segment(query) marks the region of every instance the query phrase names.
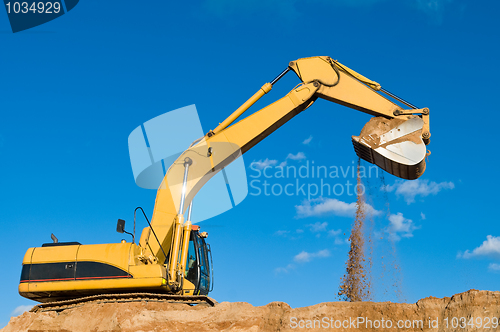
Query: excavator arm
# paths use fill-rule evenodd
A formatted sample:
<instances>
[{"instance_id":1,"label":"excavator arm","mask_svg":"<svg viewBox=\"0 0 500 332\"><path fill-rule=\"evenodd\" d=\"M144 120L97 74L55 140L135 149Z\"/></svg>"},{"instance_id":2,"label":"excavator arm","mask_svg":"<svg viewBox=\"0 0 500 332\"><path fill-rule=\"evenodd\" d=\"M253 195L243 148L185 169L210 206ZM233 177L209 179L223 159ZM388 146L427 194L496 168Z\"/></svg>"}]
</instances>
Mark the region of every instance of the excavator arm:
<instances>
[{"instance_id":1,"label":"excavator arm","mask_svg":"<svg viewBox=\"0 0 500 332\"><path fill-rule=\"evenodd\" d=\"M390 173L405 179L416 179L425 171L426 145L430 140L428 108L419 109L382 89L379 84L370 80L328 57L312 57L290 62L288 67L277 78L261 87L258 92L215 128L193 143L169 168L157 193L151 226L144 229L139 243L142 248L147 248L145 256L159 264L167 264L169 286L172 290L180 289L184 272L191 224L189 216L185 221L184 213L191 210L191 203L196 194L210 178L295 116L309 107L319 98L327 100L376 116L367 123L359 136L353 136L352 140L358 156L381 167ZM295 72L302 82L290 91L287 95L266 107L235 123L238 118L259 99L271 90L273 85L289 71ZM405 109L381 94L383 93L410 108ZM152 229L156 232L157 241L153 238Z\"/></svg>"}]
</instances>

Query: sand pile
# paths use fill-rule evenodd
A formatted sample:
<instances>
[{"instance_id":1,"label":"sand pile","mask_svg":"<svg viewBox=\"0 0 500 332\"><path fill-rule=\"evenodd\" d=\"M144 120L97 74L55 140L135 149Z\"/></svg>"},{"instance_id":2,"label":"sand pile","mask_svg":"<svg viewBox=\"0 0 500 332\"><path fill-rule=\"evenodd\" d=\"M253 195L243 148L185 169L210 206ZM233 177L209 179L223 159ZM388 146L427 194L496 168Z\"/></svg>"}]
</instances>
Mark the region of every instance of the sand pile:
<instances>
[{"instance_id":1,"label":"sand pile","mask_svg":"<svg viewBox=\"0 0 500 332\"><path fill-rule=\"evenodd\" d=\"M9 325L0 331L5 332L50 331L54 332L121 331L125 332L152 331L259 331L265 332L306 330L311 331L335 330L340 331L383 331L387 330L426 331L498 331L498 317L500 317L500 292L470 290L470 291L441 299L431 297L420 300L414 304L400 304L388 302L377 303L369 302L329 302L307 307L293 309L284 302L273 302L265 306L255 307L247 303L232 303L224 302L214 307L207 307L149 302L106 304L89 303L80 307L59 312L26 313L11 319Z\"/></svg>"}]
</instances>

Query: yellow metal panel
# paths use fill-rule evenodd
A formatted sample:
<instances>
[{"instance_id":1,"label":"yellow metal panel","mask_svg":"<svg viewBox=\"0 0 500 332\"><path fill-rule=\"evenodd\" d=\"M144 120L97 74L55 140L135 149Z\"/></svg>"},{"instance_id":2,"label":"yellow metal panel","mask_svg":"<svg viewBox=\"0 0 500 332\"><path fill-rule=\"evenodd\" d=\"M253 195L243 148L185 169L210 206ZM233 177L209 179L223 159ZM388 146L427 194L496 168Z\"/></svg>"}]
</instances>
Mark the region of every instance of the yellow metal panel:
<instances>
[{"instance_id":1,"label":"yellow metal panel","mask_svg":"<svg viewBox=\"0 0 500 332\"><path fill-rule=\"evenodd\" d=\"M194 295L194 292L195 288L194 284L189 281L190 280L184 279L183 284L183 294L186 295Z\"/></svg>"},{"instance_id":2,"label":"yellow metal panel","mask_svg":"<svg viewBox=\"0 0 500 332\"><path fill-rule=\"evenodd\" d=\"M362 84L354 78L340 71L340 79L339 83L333 87L322 86L318 93L323 98L330 101L377 116L383 114L390 117L394 117L394 111L402 109L397 105L368 87Z\"/></svg>"},{"instance_id":3,"label":"yellow metal panel","mask_svg":"<svg viewBox=\"0 0 500 332\"><path fill-rule=\"evenodd\" d=\"M78 251L77 260L79 262L85 261L98 262L107 264L112 265L128 272L129 263L129 259L131 247L132 243L115 243L113 244L82 245Z\"/></svg>"},{"instance_id":4,"label":"yellow metal panel","mask_svg":"<svg viewBox=\"0 0 500 332\"><path fill-rule=\"evenodd\" d=\"M317 80L321 83L325 85L333 85L338 81L338 77L331 64L327 57L322 56L318 57L303 58L293 62L290 64L290 68L296 72L300 79L304 82L311 82Z\"/></svg>"},{"instance_id":5,"label":"yellow metal panel","mask_svg":"<svg viewBox=\"0 0 500 332\"><path fill-rule=\"evenodd\" d=\"M33 252L35 248L29 248L25 254L23 260L22 264L30 264L31 262Z\"/></svg>"},{"instance_id":6,"label":"yellow metal panel","mask_svg":"<svg viewBox=\"0 0 500 332\"><path fill-rule=\"evenodd\" d=\"M129 272L133 277L134 279L147 278L166 278L166 270L164 266L162 265L152 264L154 265L148 265L130 266Z\"/></svg>"},{"instance_id":7,"label":"yellow metal panel","mask_svg":"<svg viewBox=\"0 0 500 332\"><path fill-rule=\"evenodd\" d=\"M172 224L175 219L175 214L165 214L161 212L154 213L157 218L152 221L153 229L165 252L167 256L171 245L173 230ZM149 253L156 257L160 263L163 263L165 260L162 249L158 243L155 237L151 231L149 227L143 229L140 241L140 245ZM161 200L157 198L157 202Z\"/></svg>"},{"instance_id":8,"label":"yellow metal panel","mask_svg":"<svg viewBox=\"0 0 500 332\"><path fill-rule=\"evenodd\" d=\"M228 126L232 123L242 114L249 108L265 94L272 90L272 85L269 83L265 83L258 92L257 92L242 105L226 119L215 128L212 132L213 134L217 134Z\"/></svg>"},{"instance_id":9,"label":"yellow metal panel","mask_svg":"<svg viewBox=\"0 0 500 332\"><path fill-rule=\"evenodd\" d=\"M21 293L28 293L29 287L28 283L20 283L18 289L20 294Z\"/></svg>"},{"instance_id":10,"label":"yellow metal panel","mask_svg":"<svg viewBox=\"0 0 500 332\"><path fill-rule=\"evenodd\" d=\"M60 246L46 247L34 248L34 250L31 261L32 264L50 263L67 262L75 262L78 250L80 246L78 245L72 245L70 246Z\"/></svg>"},{"instance_id":11,"label":"yellow metal panel","mask_svg":"<svg viewBox=\"0 0 500 332\"><path fill-rule=\"evenodd\" d=\"M380 91L382 86L378 83L369 79L337 61L333 60L332 60L339 68L353 76L360 81L368 85L375 90Z\"/></svg>"},{"instance_id":12,"label":"yellow metal panel","mask_svg":"<svg viewBox=\"0 0 500 332\"><path fill-rule=\"evenodd\" d=\"M162 289L167 290L163 285L163 278L155 278L141 278L137 279L133 278L119 279L103 279L85 280L69 281L47 282L34 282L30 283L29 292L35 293L36 292L50 292L73 291L78 291L82 292L96 290L104 290L107 292L112 292L112 290L128 290L132 292L140 292L145 291L145 288L155 289L159 290Z\"/></svg>"},{"instance_id":13,"label":"yellow metal panel","mask_svg":"<svg viewBox=\"0 0 500 332\"><path fill-rule=\"evenodd\" d=\"M161 242L164 248L170 248L170 243L172 239L173 227L172 228L177 212L172 196L171 192L165 178L158 189L151 223L158 238ZM158 258L160 262L164 262L165 259L162 251L149 227L143 229L140 239L139 244L154 256ZM166 254L169 249L165 249Z\"/></svg>"}]
</instances>

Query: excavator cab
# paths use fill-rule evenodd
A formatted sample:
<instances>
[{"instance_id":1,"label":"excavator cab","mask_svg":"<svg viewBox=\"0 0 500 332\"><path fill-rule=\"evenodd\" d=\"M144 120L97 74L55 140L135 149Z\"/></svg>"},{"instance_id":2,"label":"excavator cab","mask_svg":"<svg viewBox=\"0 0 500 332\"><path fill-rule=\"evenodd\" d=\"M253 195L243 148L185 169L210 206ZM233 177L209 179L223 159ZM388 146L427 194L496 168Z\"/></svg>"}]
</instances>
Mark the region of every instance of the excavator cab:
<instances>
[{"instance_id":1,"label":"excavator cab","mask_svg":"<svg viewBox=\"0 0 500 332\"><path fill-rule=\"evenodd\" d=\"M205 240L207 233L205 232L199 232L199 227L194 224L190 235L185 275L185 279L192 283L195 287L194 292L195 295L206 295L213 289L212 266L212 259L210 247Z\"/></svg>"}]
</instances>

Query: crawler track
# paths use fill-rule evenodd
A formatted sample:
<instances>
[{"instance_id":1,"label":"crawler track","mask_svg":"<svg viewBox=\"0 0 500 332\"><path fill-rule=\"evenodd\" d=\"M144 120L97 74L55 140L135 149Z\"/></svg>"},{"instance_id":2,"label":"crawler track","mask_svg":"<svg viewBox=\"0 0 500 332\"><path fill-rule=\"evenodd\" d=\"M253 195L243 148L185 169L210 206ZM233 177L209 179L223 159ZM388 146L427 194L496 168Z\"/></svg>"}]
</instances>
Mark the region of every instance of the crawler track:
<instances>
[{"instance_id":1,"label":"crawler track","mask_svg":"<svg viewBox=\"0 0 500 332\"><path fill-rule=\"evenodd\" d=\"M68 309L76 308L88 303L111 303L134 302L141 302L141 301L174 303L197 304L207 304L213 307L219 303L210 297L201 295L195 296L170 295L166 294L142 293L126 293L124 294L104 294L85 297L67 300L38 304L31 309L30 312L62 311Z\"/></svg>"}]
</instances>

